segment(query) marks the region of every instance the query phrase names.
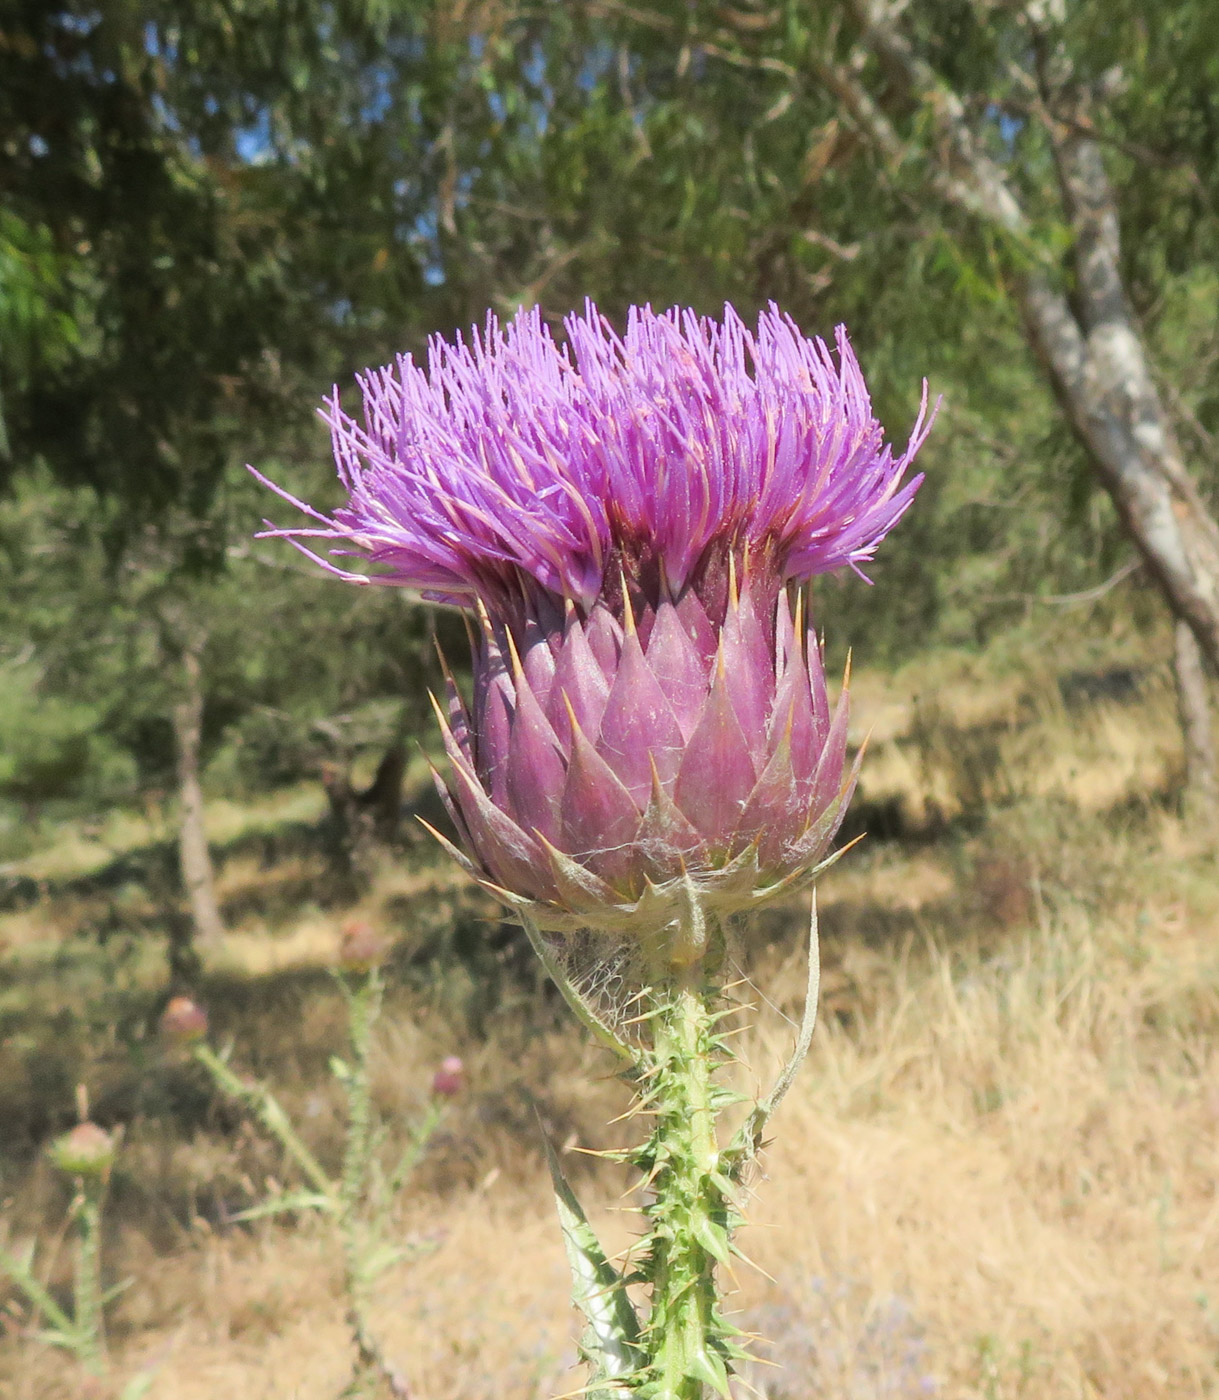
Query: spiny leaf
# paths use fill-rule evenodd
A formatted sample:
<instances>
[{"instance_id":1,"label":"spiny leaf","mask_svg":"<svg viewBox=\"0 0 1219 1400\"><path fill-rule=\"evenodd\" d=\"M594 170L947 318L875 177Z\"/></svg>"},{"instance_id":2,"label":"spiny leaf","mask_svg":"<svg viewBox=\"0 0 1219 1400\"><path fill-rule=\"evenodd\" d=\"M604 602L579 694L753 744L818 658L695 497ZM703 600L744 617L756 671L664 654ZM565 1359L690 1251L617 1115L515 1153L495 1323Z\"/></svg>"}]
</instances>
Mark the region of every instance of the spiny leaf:
<instances>
[{"instance_id":1,"label":"spiny leaf","mask_svg":"<svg viewBox=\"0 0 1219 1400\"><path fill-rule=\"evenodd\" d=\"M727 1369L721 1357L715 1353L700 1348L691 1356L688 1364L690 1374L715 1389L717 1393L730 1400L730 1393Z\"/></svg>"},{"instance_id":2,"label":"spiny leaf","mask_svg":"<svg viewBox=\"0 0 1219 1400\"><path fill-rule=\"evenodd\" d=\"M748 1101L748 1096L736 1090L723 1086L717 1085L712 1088L710 1096L711 1106L717 1112L724 1108Z\"/></svg>"},{"instance_id":3,"label":"spiny leaf","mask_svg":"<svg viewBox=\"0 0 1219 1400\"><path fill-rule=\"evenodd\" d=\"M154 1373L147 1371L139 1373L129 1381L120 1393L120 1400L142 1400L152 1387L155 1378Z\"/></svg>"},{"instance_id":4,"label":"spiny leaf","mask_svg":"<svg viewBox=\"0 0 1219 1400\"><path fill-rule=\"evenodd\" d=\"M103 1292L100 1303L105 1306L132 1286L136 1281L134 1277L129 1277L112 1286Z\"/></svg>"},{"instance_id":5,"label":"spiny leaf","mask_svg":"<svg viewBox=\"0 0 1219 1400\"><path fill-rule=\"evenodd\" d=\"M76 1332L68 1332L58 1329L40 1329L34 1334L37 1340L45 1344L74 1352L78 1350L80 1345L80 1338Z\"/></svg>"},{"instance_id":6,"label":"spiny leaf","mask_svg":"<svg viewBox=\"0 0 1219 1400\"><path fill-rule=\"evenodd\" d=\"M816 1023L820 978L819 941L816 894L814 889L811 904L806 1001L796 1045L791 1056L769 1094L759 1102L738 1130L729 1149L724 1155L731 1175L738 1175L761 1151L763 1134L767 1123L790 1087L808 1051Z\"/></svg>"},{"instance_id":7,"label":"spiny leaf","mask_svg":"<svg viewBox=\"0 0 1219 1400\"><path fill-rule=\"evenodd\" d=\"M718 1262L726 1265L730 1262L731 1254L727 1232L706 1216L700 1214L693 1223L693 1235L700 1246Z\"/></svg>"},{"instance_id":8,"label":"spiny leaf","mask_svg":"<svg viewBox=\"0 0 1219 1400\"><path fill-rule=\"evenodd\" d=\"M411 1251L406 1247L385 1244L371 1253L364 1260L360 1271L362 1278L370 1282L387 1269L409 1257Z\"/></svg>"},{"instance_id":9,"label":"spiny leaf","mask_svg":"<svg viewBox=\"0 0 1219 1400\"><path fill-rule=\"evenodd\" d=\"M585 1347L595 1367L594 1380L620 1379L637 1371L642 1359L638 1345L639 1323L622 1278L606 1256L565 1177L550 1141L544 1137L544 1144L555 1193L565 1247L572 1274L574 1301L590 1325Z\"/></svg>"},{"instance_id":10,"label":"spiny leaf","mask_svg":"<svg viewBox=\"0 0 1219 1400\"><path fill-rule=\"evenodd\" d=\"M715 1171L710 1173L708 1178L724 1198L730 1202L735 1203L740 1186L722 1173Z\"/></svg>"},{"instance_id":11,"label":"spiny leaf","mask_svg":"<svg viewBox=\"0 0 1219 1400\"><path fill-rule=\"evenodd\" d=\"M582 997L566 975L551 951L541 931L529 916L521 912L519 916L528 938L548 974L569 1006L602 1046L633 1067L636 1061L635 1054L601 1019Z\"/></svg>"}]
</instances>

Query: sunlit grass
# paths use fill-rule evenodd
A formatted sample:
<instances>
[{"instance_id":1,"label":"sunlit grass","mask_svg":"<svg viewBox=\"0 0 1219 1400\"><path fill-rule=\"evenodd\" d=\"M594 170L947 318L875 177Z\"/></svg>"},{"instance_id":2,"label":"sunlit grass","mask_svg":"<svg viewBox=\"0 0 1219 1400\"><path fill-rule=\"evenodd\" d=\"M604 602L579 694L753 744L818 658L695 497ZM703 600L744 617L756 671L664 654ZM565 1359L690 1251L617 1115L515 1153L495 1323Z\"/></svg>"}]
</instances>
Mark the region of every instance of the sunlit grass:
<instances>
[{"instance_id":1,"label":"sunlit grass","mask_svg":"<svg viewBox=\"0 0 1219 1400\"><path fill-rule=\"evenodd\" d=\"M951 658L888 689L860 797L868 810L899 804L906 840L868 839L825 877L821 893L825 961L821 1025L805 1072L779 1114L741 1244L766 1274L739 1264L732 1306L773 1344L746 1379L775 1400L903 1400L917 1396L1200 1399L1219 1390L1219 1210L1215 1198L1219 1065L1219 885L1211 836L1181 822L1168 799L1180 762L1165 681L1151 668L1135 694L1067 704L1060 690ZM627 1106L627 1094L514 952L490 953L493 918L447 864L420 846L384 868L356 910L310 901L311 856L233 857L221 867L221 894L239 913L205 983L218 1040L270 1082L324 1162L338 1154L342 1110L326 1066L343 1041L342 1007L329 976L341 921L357 911L400 939L374 1078L380 1111L403 1123L418 1114L431 1066L446 1052L464 1056L471 1080L400 1211L399 1230L437 1248L386 1276L374 1317L386 1349L429 1400L553 1395L580 1384L562 1251L538 1151L535 1102L555 1142L596 1147L624 1142L639 1125L603 1126ZM337 1263L312 1224L225 1225L287 1166L160 1056L145 1034L163 984L163 952L151 907L129 892L134 928L101 947L81 934L110 895L59 895L0 919L9 946L0 998L0 1084L8 1228L28 1233L63 1204L34 1148L53 1124L69 1120L71 1087L79 1078L129 1131L115 1185L114 1271L138 1280L118 1304L111 1338L122 1375L153 1365L157 1397L334 1397L348 1376ZM739 1044L742 1087L754 1088L788 1049L803 987L799 905L758 919L744 953L757 1007ZM65 1400L76 1393L60 1362L11 1335L0 1344L0 1394L11 1400ZM612 1202L629 1186L618 1169L572 1153L565 1159L586 1201ZM616 1249L631 1241L636 1196L594 1221ZM881 677L857 676L856 715L864 725ZM468 943L444 940L465 919Z\"/></svg>"}]
</instances>

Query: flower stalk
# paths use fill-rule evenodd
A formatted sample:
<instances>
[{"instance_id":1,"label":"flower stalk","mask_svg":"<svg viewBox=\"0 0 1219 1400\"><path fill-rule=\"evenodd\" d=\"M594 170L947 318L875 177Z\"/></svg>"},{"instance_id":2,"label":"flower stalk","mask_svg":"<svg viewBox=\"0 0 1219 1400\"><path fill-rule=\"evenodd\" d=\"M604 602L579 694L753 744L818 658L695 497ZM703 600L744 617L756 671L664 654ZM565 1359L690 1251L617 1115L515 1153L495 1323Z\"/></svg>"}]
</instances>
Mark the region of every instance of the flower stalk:
<instances>
[{"instance_id":1,"label":"flower stalk","mask_svg":"<svg viewBox=\"0 0 1219 1400\"><path fill-rule=\"evenodd\" d=\"M319 1197L326 1198L325 1203L316 1203L316 1209L332 1209L333 1185L328 1175L296 1131L288 1115L269 1088L260 1082L240 1077L206 1041L200 1041L193 1046L193 1056L222 1091L249 1109L272 1137L276 1139L301 1171Z\"/></svg>"},{"instance_id":2,"label":"flower stalk","mask_svg":"<svg viewBox=\"0 0 1219 1400\"><path fill-rule=\"evenodd\" d=\"M384 988L380 967L376 963L356 973L351 982L340 978L349 1013L348 1022L351 1062L340 1076L347 1096L347 1133L337 1196L339 1231L343 1249L346 1319L357 1354L356 1371L347 1394L358 1395L366 1382L382 1385L395 1400L410 1400L412 1392L405 1378L386 1358L368 1320L371 1286L385 1264L386 1252L380 1241L387 1203L374 1188L372 1167L377 1140L371 1093L371 1062L374 1028L381 1012ZM367 1220L365 1207L373 1196L373 1221Z\"/></svg>"},{"instance_id":3,"label":"flower stalk","mask_svg":"<svg viewBox=\"0 0 1219 1400\"><path fill-rule=\"evenodd\" d=\"M96 1374L103 1374L105 1367L105 1350L103 1296L101 1280L102 1214L104 1200L108 1185L108 1175L93 1174L81 1177L78 1194L73 1204L78 1229L77 1256L74 1281L74 1301L75 1327L79 1340L78 1354L83 1366Z\"/></svg>"},{"instance_id":4,"label":"flower stalk","mask_svg":"<svg viewBox=\"0 0 1219 1400\"><path fill-rule=\"evenodd\" d=\"M20 1253L0 1245L0 1271L12 1280L35 1312L51 1325L37 1333L38 1340L71 1353L88 1373L96 1377L105 1376L107 1365L104 1323L106 1305L128 1285L125 1281L105 1292L102 1281L103 1210L122 1129L111 1133L85 1118L88 1098L82 1085L77 1094L83 1121L53 1142L48 1153L55 1167L74 1178L75 1187L67 1215L76 1233L73 1263L71 1314L58 1303L34 1271L35 1245Z\"/></svg>"},{"instance_id":5,"label":"flower stalk","mask_svg":"<svg viewBox=\"0 0 1219 1400\"><path fill-rule=\"evenodd\" d=\"M697 964L683 970L661 993L651 1017L652 1040L648 1109L654 1116L653 1131L636 1159L655 1196L646 1211L650 1222L649 1253L642 1272L651 1286L651 1314L646 1334L651 1388L656 1400L700 1400L705 1384L726 1395L730 1354L716 1310L716 1267L729 1262L731 1210L719 1172L714 1074L724 1055L714 1032L716 991Z\"/></svg>"}]
</instances>

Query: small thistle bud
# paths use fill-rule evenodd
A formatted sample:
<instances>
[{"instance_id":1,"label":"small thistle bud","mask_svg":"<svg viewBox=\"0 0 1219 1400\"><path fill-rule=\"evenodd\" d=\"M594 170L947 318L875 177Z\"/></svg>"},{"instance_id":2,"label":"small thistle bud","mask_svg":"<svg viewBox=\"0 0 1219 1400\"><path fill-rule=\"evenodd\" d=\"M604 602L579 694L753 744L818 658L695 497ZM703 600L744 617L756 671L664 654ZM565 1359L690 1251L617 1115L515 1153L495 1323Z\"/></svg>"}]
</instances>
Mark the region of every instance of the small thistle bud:
<instances>
[{"instance_id":1,"label":"small thistle bud","mask_svg":"<svg viewBox=\"0 0 1219 1400\"><path fill-rule=\"evenodd\" d=\"M84 1122L58 1138L50 1147L49 1154L54 1165L63 1172L77 1176L103 1177L110 1171L115 1159L117 1148L115 1137L93 1122Z\"/></svg>"},{"instance_id":2,"label":"small thistle bud","mask_svg":"<svg viewBox=\"0 0 1219 1400\"><path fill-rule=\"evenodd\" d=\"M464 1087L464 1065L462 1059L456 1056L448 1056L441 1063L434 1074L432 1086L433 1095L444 1098L455 1098Z\"/></svg>"},{"instance_id":3,"label":"small thistle bud","mask_svg":"<svg viewBox=\"0 0 1219 1400\"><path fill-rule=\"evenodd\" d=\"M388 941L366 920L353 919L347 922L341 930L339 950L339 965L346 971L367 973L383 964L389 951Z\"/></svg>"},{"instance_id":4,"label":"small thistle bud","mask_svg":"<svg viewBox=\"0 0 1219 1400\"><path fill-rule=\"evenodd\" d=\"M163 1039L171 1044L185 1046L199 1042L206 1037L209 1026L207 1012L188 996L180 995L172 998L163 1011L159 1024L160 1033Z\"/></svg>"}]
</instances>

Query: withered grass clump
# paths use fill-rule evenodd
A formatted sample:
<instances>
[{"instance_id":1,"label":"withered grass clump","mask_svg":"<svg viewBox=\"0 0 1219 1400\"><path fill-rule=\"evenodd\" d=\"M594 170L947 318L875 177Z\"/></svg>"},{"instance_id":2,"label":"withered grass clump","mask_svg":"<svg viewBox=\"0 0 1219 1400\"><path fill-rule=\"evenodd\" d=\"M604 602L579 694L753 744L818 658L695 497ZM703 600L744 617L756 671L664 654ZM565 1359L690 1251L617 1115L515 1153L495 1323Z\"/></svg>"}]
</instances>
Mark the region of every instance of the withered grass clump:
<instances>
[{"instance_id":1,"label":"withered grass clump","mask_svg":"<svg viewBox=\"0 0 1219 1400\"><path fill-rule=\"evenodd\" d=\"M904 1400L914 1397L1199 1399L1219 1389L1219 941L1215 852L1153 795L1171 787L1173 755L1154 688L1133 704L1081 716L1012 707L986 782L1007 787L1006 806L992 795L985 824L950 820L951 773L940 780L947 819L938 839L864 843L822 885L823 1016L806 1070L781 1108L781 1129L752 1188L742 1248L768 1275L737 1265L736 1321L764 1338L744 1379L773 1400ZM438 1057L459 1053L469 1082L396 1218L403 1238L427 1240L429 1249L386 1274L371 1307L384 1348L427 1400L554 1396L577 1385L577 1323L562 1302L567 1273L537 1150L536 1099L554 1141L586 1147L622 1146L634 1129L597 1127L629 1105L599 1057L530 982L505 975L498 1001L479 1001L479 978L452 957L401 969L388 999L373 1089L382 1113L408 1119ZM6 1061L27 1078L2 1090L23 1114L35 1099L34 1058L89 1003L93 1028L79 1062L129 1131L113 1188L111 1271L138 1280L116 1304L109 1338L118 1376L153 1367L157 1400L332 1398L351 1372L341 1308L341 1266L316 1223L225 1224L285 1164L214 1102L194 1102L146 1061L138 1077L106 1038L102 986L65 919L55 993L34 945L19 947L32 914L7 916ZM224 973L236 999L222 1029L269 1080L326 1162L338 1151L338 1111L325 1064L343 1034L339 1005L310 945L298 958ZM762 989L741 1055L761 1078L788 1053L803 990L799 910L762 919L748 973ZM2 1400L65 1400L78 1392L61 1359L23 1343L15 1317L0 1344ZM63 1205L45 1163L5 1159L0 1227L26 1238ZM901 766L934 762L935 743L898 722L878 737L872 803ZM611 1248L625 1248L639 1227L633 1195L593 1223ZM568 1152L565 1170L598 1174L584 1198L628 1187L620 1169ZM1119 752L1130 784L1098 812L1083 798L1112 782L1105 752ZM240 929L238 947L291 940L294 924ZM151 1001L152 974L137 957L125 997ZM23 1020L15 998L25 972L44 1003ZM411 893L422 918L440 888L416 871ZM387 874L365 903L401 899L401 874ZM1047 767L1067 775L1069 791L1045 791ZM1039 737L1045 763L1036 777L1025 764ZM53 902L37 914L41 937L56 923Z\"/></svg>"}]
</instances>

